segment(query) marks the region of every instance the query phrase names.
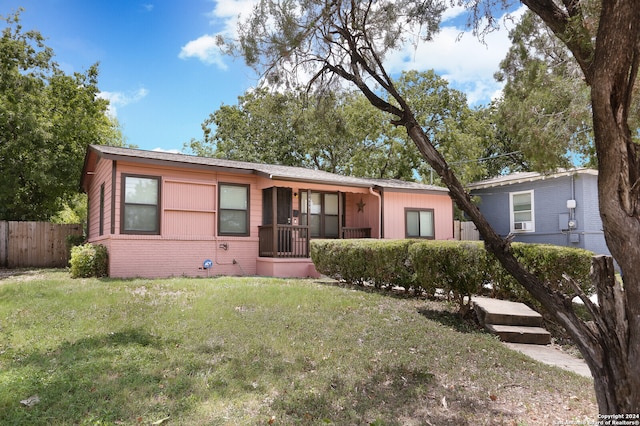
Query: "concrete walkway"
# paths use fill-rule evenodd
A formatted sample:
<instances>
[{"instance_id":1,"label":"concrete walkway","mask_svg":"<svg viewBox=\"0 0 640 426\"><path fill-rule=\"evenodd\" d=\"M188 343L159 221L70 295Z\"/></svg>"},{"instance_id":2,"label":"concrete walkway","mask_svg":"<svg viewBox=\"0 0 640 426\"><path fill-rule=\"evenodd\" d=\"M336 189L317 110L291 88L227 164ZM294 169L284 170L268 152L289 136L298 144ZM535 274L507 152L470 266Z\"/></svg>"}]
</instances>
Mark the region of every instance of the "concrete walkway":
<instances>
[{"instance_id":1,"label":"concrete walkway","mask_svg":"<svg viewBox=\"0 0 640 426\"><path fill-rule=\"evenodd\" d=\"M583 359L572 356L550 345L525 344L504 342L505 345L511 349L522 353L537 361L573 372L586 377L592 377L591 373L586 363Z\"/></svg>"},{"instance_id":2,"label":"concrete walkway","mask_svg":"<svg viewBox=\"0 0 640 426\"><path fill-rule=\"evenodd\" d=\"M505 345L511 349L520 352L537 361L571 371L586 377L592 377L589 368L584 360L568 354L564 352L559 348L550 344L551 336L546 330L542 329L543 318L539 313L534 311L524 304L490 298L474 296L472 302L480 324L493 333L498 335Z\"/></svg>"}]
</instances>

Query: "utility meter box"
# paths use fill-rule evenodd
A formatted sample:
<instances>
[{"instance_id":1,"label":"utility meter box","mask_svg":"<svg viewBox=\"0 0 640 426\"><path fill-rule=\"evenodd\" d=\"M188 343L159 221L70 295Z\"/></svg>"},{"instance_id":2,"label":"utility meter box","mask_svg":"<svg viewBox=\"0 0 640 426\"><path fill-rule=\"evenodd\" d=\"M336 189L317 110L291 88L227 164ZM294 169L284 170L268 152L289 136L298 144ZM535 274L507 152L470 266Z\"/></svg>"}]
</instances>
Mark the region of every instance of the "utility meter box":
<instances>
[{"instance_id":1,"label":"utility meter box","mask_svg":"<svg viewBox=\"0 0 640 426\"><path fill-rule=\"evenodd\" d=\"M559 229L562 230L568 230L569 228L569 217L570 217L568 213L562 213L564 214L559 214Z\"/></svg>"}]
</instances>

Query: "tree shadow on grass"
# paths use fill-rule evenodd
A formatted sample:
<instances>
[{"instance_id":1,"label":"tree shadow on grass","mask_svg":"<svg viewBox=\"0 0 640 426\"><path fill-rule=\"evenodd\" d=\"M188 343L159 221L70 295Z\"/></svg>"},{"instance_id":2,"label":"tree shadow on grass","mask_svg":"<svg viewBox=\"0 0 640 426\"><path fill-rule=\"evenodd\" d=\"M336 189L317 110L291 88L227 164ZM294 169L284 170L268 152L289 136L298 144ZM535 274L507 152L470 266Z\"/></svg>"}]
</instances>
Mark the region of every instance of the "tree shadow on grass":
<instances>
[{"instance_id":1,"label":"tree shadow on grass","mask_svg":"<svg viewBox=\"0 0 640 426\"><path fill-rule=\"evenodd\" d=\"M479 324L473 310L468 311L466 315L463 316L456 312L434 308L426 307L418 310L418 313L431 320L439 323L456 331L463 333L476 333L487 334L486 330Z\"/></svg>"},{"instance_id":2,"label":"tree shadow on grass","mask_svg":"<svg viewBox=\"0 0 640 426\"><path fill-rule=\"evenodd\" d=\"M33 268L20 268L14 269L0 268L0 281L10 278L25 276L32 276L34 277L40 274L44 271L43 269Z\"/></svg>"},{"instance_id":3,"label":"tree shadow on grass","mask_svg":"<svg viewBox=\"0 0 640 426\"><path fill-rule=\"evenodd\" d=\"M166 347L177 343L158 338L140 329L127 329L121 331L85 338L72 342L64 342L56 348L44 351L16 351L10 354L10 362L4 362L4 392L0 391L0 424L42 425L54 423L61 424L136 422L149 423L169 415L173 417L191 408L189 399L180 396L189 394L195 382L187 375L178 376L168 379L158 367ZM36 394L40 402L30 407L24 406L19 402ZM135 418L131 418L131 413L139 413Z\"/></svg>"},{"instance_id":4,"label":"tree shadow on grass","mask_svg":"<svg viewBox=\"0 0 640 426\"><path fill-rule=\"evenodd\" d=\"M368 283L352 283L325 277L314 280L317 284L342 288L360 291L367 293L373 293L400 299L423 299L429 296L422 290L418 289L387 285L383 286L378 286Z\"/></svg>"},{"instance_id":5,"label":"tree shadow on grass","mask_svg":"<svg viewBox=\"0 0 640 426\"><path fill-rule=\"evenodd\" d=\"M447 425L465 425L476 424L475 420L480 416L499 417L505 420L511 418L512 414L496 409L488 398L440 383L437 377L425 370L402 365L392 366L382 365L368 373L367 379L348 384L342 377L335 375L324 389L292 389L282 393L271 406L282 424L334 424L399 426L404 424Z\"/></svg>"},{"instance_id":6,"label":"tree shadow on grass","mask_svg":"<svg viewBox=\"0 0 640 426\"><path fill-rule=\"evenodd\" d=\"M429 319L440 323L459 332L466 333L486 333L483 327L479 325L473 309L468 310L464 315L447 309L445 306L446 302L442 300L435 301L427 297L428 296L425 292L412 289L393 288L378 288L372 285L364 284L354 284L326 278L315 280L319 284L333 286L366 292L380 294L400 299L421 299L425 301L425 307L418 310L418 313Z\"/></svg>"}]
</instances>

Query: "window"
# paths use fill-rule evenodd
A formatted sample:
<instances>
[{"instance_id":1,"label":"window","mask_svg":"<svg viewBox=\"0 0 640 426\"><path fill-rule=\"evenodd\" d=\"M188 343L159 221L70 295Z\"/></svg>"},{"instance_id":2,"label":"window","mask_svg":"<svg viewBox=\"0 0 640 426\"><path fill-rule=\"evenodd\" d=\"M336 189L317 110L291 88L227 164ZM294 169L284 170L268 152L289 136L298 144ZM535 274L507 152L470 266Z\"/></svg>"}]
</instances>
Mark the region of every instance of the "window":
<instances>
[{"instance_id":1,"label":"window","mask_svg":"<svg viewBox=\"0 0 640 426\"><path fill-rule=\"evenodd\" d=\"M122 194L121 233L126 234L160 234L160 178L134 175L122 175Z\"/></svg>"},{"instance_id":2,"label":"window","mask_svg":"<svg viewBox=\"0 0 640 426\"><path fill-rule=\"evenodd\" d=\"M235 236L249 236L249 186L236 184L220 184L219 188L218 231L218 235Z\"/></svg>"},{"instance_id":3,"label":"window","mask_svg":"<svg viewBox=\"0 0 640 426\"><path fill-rule=\"evenodd\" d=\"M510 228L511 232L535 232L534 207L534 193L532 189L531 191L519 192L510 193Z\"/></svg>"},{"instance_id":4,"label":"window","mask_svg":"<svg viewBox=\"0 0 640 426\"><path fill-rule=\"evenodd\" d=\"M340 220L341 222L340 207L340 195L345 195L338 193L332 193L310 192L310 196L307 192L301 192L300 197L301 225L307 225L307 211L309 215L311 237L322 238L339 238ZM344 197L341 202L344 204Z\"/></svg>"},{"instance_id":5,"label":"window","mask_svg":"<svg viewBox=\"0 0 640 426\"><path fill-rule=\"evenodd\" d=\"M406 238L418 238L433 239L435 238L434 223L434 209L405 209Z\"/></svg>"}]
</instances>

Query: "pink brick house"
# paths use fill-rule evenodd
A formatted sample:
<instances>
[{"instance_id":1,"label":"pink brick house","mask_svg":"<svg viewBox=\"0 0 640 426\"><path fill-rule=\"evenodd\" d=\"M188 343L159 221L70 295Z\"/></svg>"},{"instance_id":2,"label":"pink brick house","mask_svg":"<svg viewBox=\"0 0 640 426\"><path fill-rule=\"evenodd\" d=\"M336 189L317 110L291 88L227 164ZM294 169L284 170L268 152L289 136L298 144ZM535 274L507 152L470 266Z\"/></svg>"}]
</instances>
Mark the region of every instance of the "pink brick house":
<instances>
[{"instance_id":1,"label":"pink brick house","mask_svg":"<svg viewBox=\"0 0 640 426\"><path fill-rule=\"evenodd\" d=\"M109 253L109 274L113 277L149 277L227 275L256 275L286 277L304 277L318 275L309 257L309 238L382 238L391 239L414 238L453 239L453 205L446 188L394 180L361 179L301 168L250 163L134 149L91 145L87 150L80 186L88 195L88 241L106 246Z\"/></svg>"}]
</instances>

